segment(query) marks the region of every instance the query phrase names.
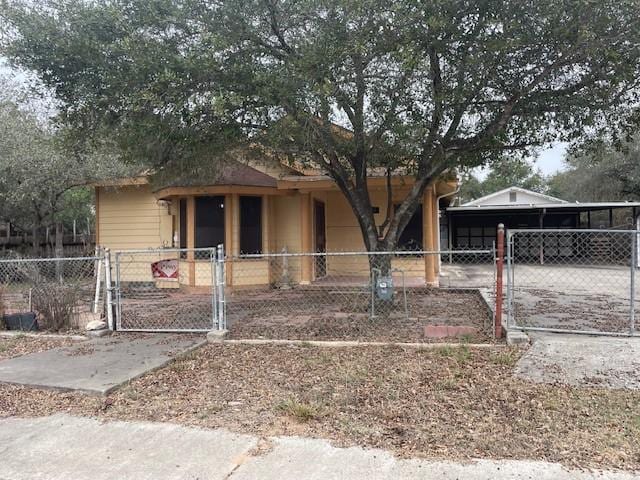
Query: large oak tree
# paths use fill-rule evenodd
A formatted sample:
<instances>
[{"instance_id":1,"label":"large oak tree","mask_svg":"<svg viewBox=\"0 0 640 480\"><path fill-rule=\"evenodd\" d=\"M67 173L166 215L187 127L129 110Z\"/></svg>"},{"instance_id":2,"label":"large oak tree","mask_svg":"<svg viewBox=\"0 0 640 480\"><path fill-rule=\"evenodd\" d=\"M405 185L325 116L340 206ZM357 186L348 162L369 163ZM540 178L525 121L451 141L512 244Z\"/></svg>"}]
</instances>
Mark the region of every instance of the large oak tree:
<instances>
[{"instance_id":1,"label":"large oak tree","mask_svg":"<svg viewBox=\"0 0 640 480\"><path fill-rule=\"evenodd\" d=\"M634 125L640 75L639 0L330 0L107 0L100 2L77 0L46 0L42 2L3 0L4 19L10 27L3 41L4 52L17 64L35 71L63 104L61 120L83 135L116 137L128 158L144 158L157 168L190 168L204 161L211 162L217 152L247 142L274 147L272 151L321 168L346 196L359 222L367 249L391 250L420 203L425 188L439 176L460 166L477 166L506 152L520 152L553 140L571 141L604 129L619 132ZM375 223L366 177L381 174L411 173L416 182L382 227Z\"/></svg>"}]
</instances>

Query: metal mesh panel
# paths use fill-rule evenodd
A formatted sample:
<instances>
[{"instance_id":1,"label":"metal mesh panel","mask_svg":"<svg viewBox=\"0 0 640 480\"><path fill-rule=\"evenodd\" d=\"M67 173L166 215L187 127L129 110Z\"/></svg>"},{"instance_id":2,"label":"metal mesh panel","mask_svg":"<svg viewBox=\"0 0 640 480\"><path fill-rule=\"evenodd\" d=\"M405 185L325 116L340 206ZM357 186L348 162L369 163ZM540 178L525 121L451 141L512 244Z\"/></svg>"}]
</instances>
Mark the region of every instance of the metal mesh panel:
<instances>
[{"instance_id":1,"label":"metal mesh panel","mask_svg":"<svg viewBox=\"0 0 640 480\"><path fill-rule=\"evenodd\" d=\"M352 321L354 325L361 321L375 318L390 322L410 318L418 324L434 322L432 306L436 285L457 289L482 288L492 291L495 280L494 256L491 250L468 251L367 253L363 252L339 252L311 254L294 254L290 253L251 255L226 258L226 307L227 321L231 329L245 323L259 323L267 333L271 325L285 323L296 326L313 319L316 324L319 319L327 323ZM439 277L426 278L427 262L437 263L439 257L443 259ZM466 267L477 267L473 274L464 271ZM362 329L368 324L362 321Z\"/></svg>"},{"instance_id":2,"label":"metal mesh panel","mask_svg":"<svg viewBox=\"0 0 640 480\"><path fill-rule=\"evenodd\" d=\"M101 277L101 288L96 296L97 275L99 271L104 272L101 263L104 259L97 257L68 258L10 259L0 261L0 309L5 321L16 315L34 313L40 328L56 330L71 328L82 328L89 321L101 318L104 312L104 283Z\"/></svg>"},{"instance_id":3,"label":"metal mesh panel","mask_svg":"<svg viewBox=\"0 0 640 480\"><path fill-rule=\"evenodd\" d=\"M116 252L115 257L116 309L117 329L137 331L209 331L216 327L215 316L215 301L213 285L215 281L215 249L157 249L153 250L125 251Z\"/></svg>"},{"instance_id":4,"label":"metal mesh panel","mask_svg":"<svg viewBox=\"0 0 640 480\"><path fill-rule=\"evenodd\" d=\"M634 304L638 292L635 283L635 273L637 265L637 231L575 230L511 230L508 235L508 302L509 318L512 325L523 328L627 334L633 332Z\"/></svg>"}]
</instances>

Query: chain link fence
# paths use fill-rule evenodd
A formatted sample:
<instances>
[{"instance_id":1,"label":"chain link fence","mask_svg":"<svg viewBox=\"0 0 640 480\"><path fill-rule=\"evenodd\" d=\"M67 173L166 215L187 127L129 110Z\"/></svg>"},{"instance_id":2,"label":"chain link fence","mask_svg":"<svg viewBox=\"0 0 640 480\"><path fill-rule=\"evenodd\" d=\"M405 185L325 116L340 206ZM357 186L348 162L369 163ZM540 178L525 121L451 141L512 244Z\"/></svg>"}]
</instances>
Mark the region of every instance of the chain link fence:
<instances>
[{"instance_id":1,"label":"chain link fence","mask_svg":"<svg viewBox=\"0 0 640 480\"><path fill-rule=\"evenodd\" d=\"M217 314L218 302L214 286L216 282L216 249L164 249L117 251L114 256L115 282L116 326L118 330L131 331L209 331L217 327Z\"/></svg>"},{"instance_id":2,"label":"chain link fence","mask_svg":"<svg viewBox=\"0 0 640 480\"><path fill-rule=\"evenodd\" d=\"M375 320L393 335L393 329L410 328L422 335L425 324L469 325L470 320L481 334L491 331L491 318L486 309L479 311L481 303L476 304L478 287L492 292L495 284L494 250L468 250L467 251L417 252L407 251L371 253L364 252L288 253L248 255L227 258L225 264L227 289L226 300L226 313L232 336L285 336L302 332L309 338L326 336L352 338L367 337L366 329L375 330ZM471 321L466 306L475 305L477 315ZM441 272L434 276L427 273L435 265ZM438 284L452 291L434 288Z\"/></svg>"},{"instance_id":3,"label":"chain link fence","mask_svg":"<svg viewBox=\"0 0 640 480\"><path fill-rule=\"evenodd\" d=\"M510 230L507 236L507 306L509 326L533 330L552 330L579 333L635 334L635 311L639 288L635 279L638 263L638 232L634 230Z\"/></svg>"},{"instance_id":4,"label":"chain link fence","mask_svg":"<svg viewBox=\"0 0 640 480\"><path fill-rule=\"evenodd\" d=\"M58 258L17 258L0 260L0 317L5 328L14 329L34 329L63 330L83 328L89 321L103 319L105 310L104 293L104 271L102 267L103 256L88 257Z\"/></svg>"}]
</instances>

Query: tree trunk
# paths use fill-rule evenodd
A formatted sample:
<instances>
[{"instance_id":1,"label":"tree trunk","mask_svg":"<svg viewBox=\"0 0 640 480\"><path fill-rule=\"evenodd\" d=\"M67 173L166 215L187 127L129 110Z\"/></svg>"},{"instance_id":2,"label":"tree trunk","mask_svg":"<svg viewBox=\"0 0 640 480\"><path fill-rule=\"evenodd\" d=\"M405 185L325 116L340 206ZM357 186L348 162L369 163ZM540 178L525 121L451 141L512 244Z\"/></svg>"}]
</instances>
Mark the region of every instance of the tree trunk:
<instances>
[{"instance_id":1,"label":"tree trunk","mask_svg":"<svg viewBox=\"0 0 640 480\"><path fill-rule=\"evenodd\" d=\"M55 256L60 258L64 256L64 250L63 237L64 231L63 226L61 222L56 222L55 227Z\"/></svg>"},{"instance_id":2,"label":"tree trunk","mask_svg":"<svg viewBox=\"0 0 640 480\"><path fill-rule=\"evenodd\" d=\"M32 244L33 256L36 257L40 255L40 243L39 230L39 226L34 226L32 229Z\"/></svg>"},{"instance_id":3,"label":"tree trunk","mask_svg":"<svg viewBox=\"0 0 640 480\"><path fill-rule=\"evenodd\" d=\"M64 255L63 234L64 234L63 226L61 222L56 222L55 227L55 243L54 256L57 258L62 258ZM62 261L56 261L56 276L61 282L63 278L63 265Z\"/></svg>"}]
</instances>

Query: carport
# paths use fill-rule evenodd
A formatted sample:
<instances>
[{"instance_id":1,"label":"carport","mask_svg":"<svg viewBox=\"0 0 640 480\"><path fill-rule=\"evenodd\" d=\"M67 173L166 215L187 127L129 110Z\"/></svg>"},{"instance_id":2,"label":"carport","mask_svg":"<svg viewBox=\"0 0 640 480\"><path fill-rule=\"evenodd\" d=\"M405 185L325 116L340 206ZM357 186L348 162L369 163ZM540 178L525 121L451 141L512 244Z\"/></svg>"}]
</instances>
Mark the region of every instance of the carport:
<instances>
[{"instance_id":1,"label":"carport","mask_svg":"<svg viewBox=\"0 0 640 480\"><path fill-rule=\"evenodd\" d=\"M619 230L640 229L640 202L618 202L564 203L497 205L465 205L446 208L446 224L449 249L479 249L492 248L496 239L497 225L503 223L507 229L560 229L564 230L585 229ZM569 235L546 236L542 252L537 251L536 256L541 253L543 257L552 256L571 256L576 252ZM530 246L522 244L514 255L522 257L531 256Z\"/></svg>"}]
</instances>

